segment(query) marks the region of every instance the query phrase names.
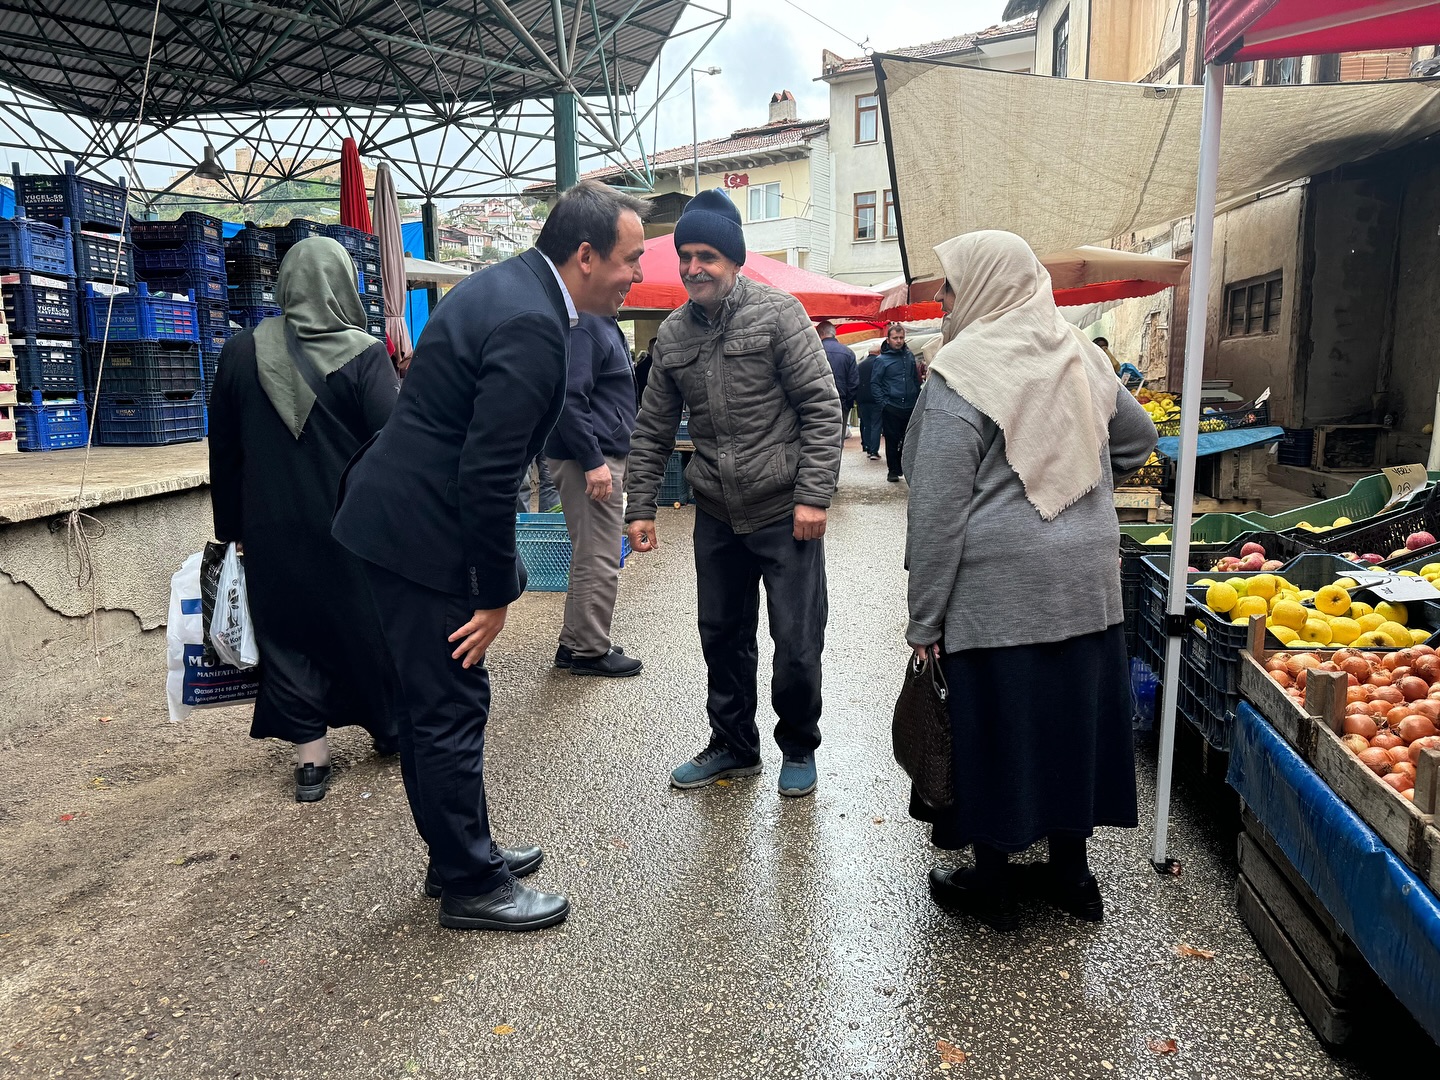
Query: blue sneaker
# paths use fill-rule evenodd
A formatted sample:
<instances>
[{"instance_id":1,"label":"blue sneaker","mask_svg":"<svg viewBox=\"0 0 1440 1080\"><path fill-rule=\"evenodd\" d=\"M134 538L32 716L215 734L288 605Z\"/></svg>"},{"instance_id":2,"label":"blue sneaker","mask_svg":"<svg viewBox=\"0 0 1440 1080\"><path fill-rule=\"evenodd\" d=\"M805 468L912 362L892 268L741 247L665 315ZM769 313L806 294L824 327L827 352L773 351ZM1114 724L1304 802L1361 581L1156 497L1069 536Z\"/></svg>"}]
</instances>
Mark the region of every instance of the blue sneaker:
<instances>
[{"instance_id":1,"label":"blue sneaker","mask_svg":"<svg viewBox=\"0 0 1440 1080\"><path fill-rule=\"evenodd\" d=\"M732 750L713 740L706 748L690 761L679 766L671 773L671 785L678 789L692 789L710 785L719 780L752 776L762 771L760 761L745 762Z\"/></svg>"},{"instance_id":2,"label":"blue sneaker","mask_svg":"<svg viewBox=\"0 0 1440 1080\"><path fill-rule=\"evenodd\" d=\"M810 795L815 790L817 783L817 774L814 752L793 758L785 757L779 777L778 790L782 796L796 798Z\"/></svg>"}]
</instances>

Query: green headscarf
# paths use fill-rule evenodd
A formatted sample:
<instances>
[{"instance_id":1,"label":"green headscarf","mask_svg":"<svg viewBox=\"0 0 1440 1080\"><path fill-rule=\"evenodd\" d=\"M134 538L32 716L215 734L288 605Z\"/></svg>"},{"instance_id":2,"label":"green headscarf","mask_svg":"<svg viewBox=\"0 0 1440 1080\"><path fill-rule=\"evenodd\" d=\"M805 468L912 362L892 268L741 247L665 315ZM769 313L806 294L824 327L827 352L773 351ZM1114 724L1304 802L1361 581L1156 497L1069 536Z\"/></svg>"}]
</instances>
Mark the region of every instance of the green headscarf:
<instances>
[{"instance_id":1,"label":"green headscarf","mask_svg":"<svg viewBox=\"0 0 1440 1080\"><path fill-rule=\"evenodd\" d=\"M284 315L263 320L254 332L258 375L263 391L294 437L298 440L317 397L296 366L307 361L323 379L378 342L366 330L366 316L358 293L355 268L344 248L332 238L315 236L298 242L289 251L280 265L275 297Z\"/></svg>"}]
</instances>

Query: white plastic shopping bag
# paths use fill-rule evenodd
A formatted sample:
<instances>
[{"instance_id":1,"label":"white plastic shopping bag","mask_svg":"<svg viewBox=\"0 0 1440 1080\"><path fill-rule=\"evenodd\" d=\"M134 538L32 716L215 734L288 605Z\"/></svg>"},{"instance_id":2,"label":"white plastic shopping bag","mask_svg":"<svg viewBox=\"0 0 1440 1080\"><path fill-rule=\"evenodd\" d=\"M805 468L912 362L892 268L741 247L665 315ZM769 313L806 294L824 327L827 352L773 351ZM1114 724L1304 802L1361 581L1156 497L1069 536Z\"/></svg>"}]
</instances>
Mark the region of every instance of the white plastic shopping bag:
<instances>
[{"instance_id":1,"label":"white plastic shopping bag","mask_svg":"<svg viewBox=\"0 0 1440 1080\"><path fill-rule=\"evenodd\" d=\"M188 558L172 579L167 628L167 702L171 721L186 719L193 709L227 706L256 698L261 677L258 668L242 670L206 658L204 619L200 584L202 553L197 552Z\"/></svg>"},{"instance_id":2,"label":"white plastic shopping bag","mask_svg":"<svg viewBox=\"0 0 1440 1080\"><path fill-rule=\"evenodd\" d=\"M249 613L244 570L235 542L227 544L221 567L215 597L214 611L209 627L209 639L219 660L236 668L246 669L255 667L259 660L253 625Z\"/></svg>"}]
</instances>

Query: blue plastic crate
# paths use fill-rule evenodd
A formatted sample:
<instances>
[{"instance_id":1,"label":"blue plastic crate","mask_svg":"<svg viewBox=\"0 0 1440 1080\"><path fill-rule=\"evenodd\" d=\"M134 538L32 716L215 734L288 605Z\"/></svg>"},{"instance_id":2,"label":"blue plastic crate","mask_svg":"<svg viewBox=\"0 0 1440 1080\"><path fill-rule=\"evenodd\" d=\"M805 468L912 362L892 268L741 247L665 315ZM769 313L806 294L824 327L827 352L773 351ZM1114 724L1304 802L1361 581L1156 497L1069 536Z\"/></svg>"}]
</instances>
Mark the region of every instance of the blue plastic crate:
<instances>
[{"instance_id":1,"label":"blue plastic crate","mask_svg":"<svg viewBox=\"0 0 1440 1080\"><path fill-rule=\"evenodd\" d=\"M274 230L252 225L248 225L225 242L225 256L228 261L240 258L252 258L273 263L278 261L278 249Z\"/></svg>"},{"instance_id":2,"label":"blue plastic crate","mask_svg":"<svg viewBox=\"0 0 1440 1080\"><path fill-rule=\"evenodd\" d=\"M684 475L681 455L678 451L673 453L667 463L666 470L657 499L657 506L669 506L690 504L693 497L692 489Z\"/></svg>"},{"instance_id":3,"label":"blue plastic crate","mask_svg":"<svg viewBox=\"0 0 1440 1080\"><path fill-rule=\"evenodd\" d=\"M23 404L15 407L15 416L18 448L22 451L33 452L84 447L87 441L88 415L84 400L72 403L54 404Z\"/></svg>"},{"instance_id":4,"label":"blue plastic crate","mask_svg":"<svg viewBox=\"0 0 1440 1080\"><path fill-rule=\"evenodd\" d=\"M325 235L327 227L322 223L306 219L292 218L288 225L272 227L275 236L278 254L282 257L289 247L302 240L314 236Z\"/></svg>"},{"instance_id":5,"label":"blue plastic crate","mask_svg":"<svg viewBox=\"0 0 1440 1080\"><path fill-rule=\"evenodd\" d=\"M181 272L149 273L140 275L153 293L167 293L180 296L193 294L194 298L227 301L227 275L223 268L220 272L195 270Z\"/></svg>"},{"instance_id":6,"label":"blue plastic crate","mask_svg":"<svg viewBox=\"0 0 1440 1080\"><path fill-rule=\"evenodd\" d=\"M174 248L190 242L214 244L224 244L223 222L217 218L192 211L181 214L176 220L134 222L132 229L133 240L137 247L152 248Z\"/></svg>"},{"instance_id":7,"label":"blue plastic crate","mask_svg":"<svg viewBox=\"0 0 1440 1080\"><path fill-rule=\"evenodd\" d=\"M19 391L26 392L38 390L47 393L73 393L81 390L83 377L81 362L81 351L77 341L69 339L12 340L16 361L16 382Z\"/></svg>"},{"instance_id":8,"label":"blue plastic crate","mask_svg":"<svg viewBox=\"0 0 1440 1080\"><path fill-rule=\"evenodd\" d=\"M277 306L275 281L258 281L253 280L237 283L228 289L228 302L231 309L271 306Z\"/></svg>"},{"instance_id":9,"label":"blue plastic crate","mask_svg":"<svg viewBox=\"0 0 1440 1080\"><path fill-rule=\"evenodd\" d=\"M150 296L146 283L139 283L133 291L116 295L113 300L101 293L97 293L92 285L86 285L86 311L88 336L91 341L100 341L106 337L105 323L109 316L108 340L113 341L161 340L168 341L198 341L198 323L197 308L193 296L183 300Z\"/></svg>"},{"instance_id":10,"label":"blue plastic crate","mask_svg":"<svg viewBox=\"0 0 1440 1080\"><path fill-rule=\"evenodd\" d=\"M383 342L387 337L384 318L376 318L372 316L367 316L367 331L372 335Z\"/></svg>"},{"instance_id":11,"label":"blue plastic crate","mask_svg":"<svg viewBox=\"0 0 1440 1080\"><path fill-rule=\"evenodd\" d=\"M95 440L97 445L118 446L154 446L199 440L205 437L206 419L203 395L197 392L185 395L133 394L105 394L98 398Z\"/></svg>"},{"instance_id":12,"label":"blue plastic crate","mask_svg":"<svg viewBox=\"0 0 1440 1080\"><path fill-rule=\"evenodd\" d=\"M178 247L155 249L138 249L134 256L136 272L147 281L158 276L172 276L182 273L226 274L225 250L221 245L191 241Z\"/></svg>"},{"instance_id":13,"label":"blue plastic crate","mask_svg":"<svg viewBox=\"0 0 1440 1080\"><path fill-rule=\"evenodd\" d=\"M18 209L14 219L0 219L0 270L27 270L65 278L74 277L75 271L69 219L65 218L59 226L27 218L22 207Z\"/></svg>"},{"instance_id":14,"label":"blue plastic crate","mask_svg":"<svg viewBox=\"0 0 1440 1080\"><path fill-rule=\"evenodd\" d=\"M230 320L243 328L252 328L259 325L262 319L281 316L283 312L280 307L272 305L258 305L252 306L231 308L229 312Z\"/></svg>"},{"instance_id":15,"label":"blue plastic crate","mask_svg":"<svg viewBox=\"0 0 1440 1080\"><path fill-rule=\"evenodd\" d=\"M3 296L3 306L10 333L17 338L73 338L79 335L79 304L73 282L23 271L0 275L0 292Z\"/></svg>"},{"instance_id":16,"label":"blue plastic crate","mask_svg":"<svg viewBox=\"0 0 1440 1080\"><path fill-rule=\"evenodd\" d=\"M323 234L331 237L354 256L372 256L378 260L380 254L379 235L356 228L337 224L322 226Z\"/></svg>"},{"instance_id":17,"label":"blue plastic crate","mask_svg":"<svg viewBox=\"0 0 1440 1080\"><path fill-rule=\"evenodd\" d=\"M88 225L111 229L124 229L127 219L126 208L127 196L126 187L77 175L74 162L67 162L64 174L22 175L16 167L13 173L17 205L23 207L28 217L57 224L68 218L76 229Z\"/></svg>"},{"instance_id":18,"label":"blue plastic crate","mask_svg":"<svg viewBox=\"0 0 1440 1080\"><path fill-rule=\"evenodd\" d=\"M526 591L564 592L568 590L572 547L562 513L516 514L516 535L517 549L525 566L527 575ZM630 550L627 536L622 535L620 539L621 563L622 569Z\"/></svg>"},{"instance_id":19,"label":"blue plastic crate","mask_svg":"<svg viewBox=\"0 0 1440 1080\"><path fill-rule=\"evenodd\" d=\"M358 273L364 273L368 278L373 277L378 279L381 274L381 264L378 252L373 255L363 255L350 252L351 259Z\"/></svg>"},{"instance_id":20,"label":"blue plastic crate","mask_svg":"<svg viewBox=\"0 0 1440 1080\"><path fill-rule=\"evenodd\" d=\"M132 242L123 234L100 234L86 231L75 234L76 269L78 279L129 286L136 280ZM117 260L119 264L118 274L116 268Z\"/></svg>"}]
</instances>

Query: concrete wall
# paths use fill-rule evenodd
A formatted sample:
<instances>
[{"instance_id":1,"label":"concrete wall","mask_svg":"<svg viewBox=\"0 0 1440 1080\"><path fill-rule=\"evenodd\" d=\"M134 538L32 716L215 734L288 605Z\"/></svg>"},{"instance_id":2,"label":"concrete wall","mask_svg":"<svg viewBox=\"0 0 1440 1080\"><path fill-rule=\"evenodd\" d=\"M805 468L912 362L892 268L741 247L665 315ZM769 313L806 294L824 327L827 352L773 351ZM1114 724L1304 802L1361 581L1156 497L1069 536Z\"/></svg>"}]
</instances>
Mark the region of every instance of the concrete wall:
<instances>
[{"instance_id":1,"label":"concrete wall","mask_svg":"<svg viewBox=\"0 0 1440 1080\"><path fill-rule=\"evenodd\" d=\"M1166 0L1090 0L1089 23L1093 37L1089 44L1089 78L1102 81L1139 82L1180 50L1183 20L1189 16L1180 10L1186 6ZM1071 41L1075 42L1076 14L1072 12ZM1051 37L1043 38L1048 50ZM1167 82L1176 82L1173 73ZM1053 2L1046 7L1058 6Z\"/></svg>"},{"instance_id":2,"label":"concrete wall","mask_svg":"<svg viewBox=\"0 0 1440 1080\"><path fill-rule=\"evenodd\" d=\"M1440 163L1430 163L1411 177L1405 191L1399 239L1399 255L1389 402L1384 406L1395 414L1398 430L1417 434L1434 419L1437 384L1440 380Z\"/></svg>"},{"instance_id":3,"label":"concrete wall","mask_svg":"<svg viewBox=\"0 0 1440 1080\"><path fill-rule=\"evenodd\" d=\"M55 725L70 702L92 694L138 668L153 668L159 675L155 693L163 700L164 629L169 597L169 578L184 560L213 537L208 487L92 509L94 534L89 541L99 616L91 623L91 587L76 587L74 554L67 555L67 532L44 519L0 526L0 718L0 743L41 733ZM97 666L91 631L98 633L101 658Z\"/></svg>"}]
</instances>

